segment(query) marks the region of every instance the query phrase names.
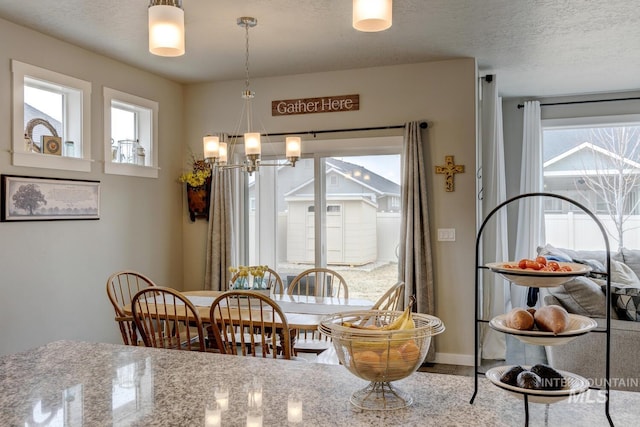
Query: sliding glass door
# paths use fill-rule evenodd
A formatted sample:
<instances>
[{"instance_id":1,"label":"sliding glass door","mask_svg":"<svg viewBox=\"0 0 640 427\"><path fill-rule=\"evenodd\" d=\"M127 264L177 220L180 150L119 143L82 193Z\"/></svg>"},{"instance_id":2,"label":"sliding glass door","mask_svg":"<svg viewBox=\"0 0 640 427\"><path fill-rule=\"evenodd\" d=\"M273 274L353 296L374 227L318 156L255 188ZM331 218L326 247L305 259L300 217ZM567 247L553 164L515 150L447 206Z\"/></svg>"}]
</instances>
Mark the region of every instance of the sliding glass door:
<instances>
[{"instance_id":1,"label":"sliding glass door","mask_svg":"<svg viewBox=\"0 0 640 427\"><path fill-rule=\"evenodd\" d=\"M300 160L295 167L263 167L248 180L246 211L248 228L244 242L248 265L269 265L279 273L286 285L298 274L308 268L325 267L338 271L347 281L350 296L375 300L397 280L398 241L400 222L400 147L401 139L397 137L391 147L385 147L382 154L360 155L328 155L320 154Z\"/></svg>"}]
</instances>

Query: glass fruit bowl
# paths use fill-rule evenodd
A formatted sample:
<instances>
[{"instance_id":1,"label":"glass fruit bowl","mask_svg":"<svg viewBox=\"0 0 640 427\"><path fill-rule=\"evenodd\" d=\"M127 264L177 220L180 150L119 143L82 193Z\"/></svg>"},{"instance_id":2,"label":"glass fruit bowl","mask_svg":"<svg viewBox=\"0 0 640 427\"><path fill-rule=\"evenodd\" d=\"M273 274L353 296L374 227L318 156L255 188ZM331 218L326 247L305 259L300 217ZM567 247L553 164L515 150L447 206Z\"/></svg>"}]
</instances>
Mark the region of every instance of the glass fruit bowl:
<instances>
[{"instance_id":1,"label":"glass fruit bowl","mask_svg":"<svg viewBox=\"0 0 640 427\"><path fill-rule=\"evenodd\" d=\"M331 338L340 363L356 376L371 382L368 386L353 393L350 400L353 405L361 409L384 410L399 409L410 405L414 402L412 396L396 387L390 383L408 377L421 365L425 358L430 345L432 336L442 333L446 328L439 318L426 314L384 310L367 310L333 314L323 317L318 330Z\"/></svg>"}]
</instances>

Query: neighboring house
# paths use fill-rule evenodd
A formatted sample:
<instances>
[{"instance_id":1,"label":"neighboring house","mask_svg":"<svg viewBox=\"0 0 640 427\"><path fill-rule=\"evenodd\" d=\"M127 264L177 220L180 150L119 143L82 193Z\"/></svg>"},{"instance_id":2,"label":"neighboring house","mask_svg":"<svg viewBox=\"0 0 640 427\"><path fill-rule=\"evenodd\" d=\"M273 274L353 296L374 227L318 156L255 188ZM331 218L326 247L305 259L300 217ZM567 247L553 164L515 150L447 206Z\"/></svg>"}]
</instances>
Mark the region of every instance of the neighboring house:
<instances>
[{"instance_id":1,"label":"neighboring house","mask_svg":"<svg viewBox=\"0 0 640 427\"><path fill-rule=\"evenodd\" d=\"M361 166L333 158L326 158L326 190L327 264L361 265L376 261L378 257L378 243L377 230L378 214L387 213L399 213L401 186ZM293 263L314 263L314 221L315 215L313 166L312 162L301 161L294 168L288 167L279 168L277 172L277 209L280 215L286 215L286 261ZM250 183L249 194L250 206L255 207L254 184Z\"/></svg>"},{"instance_id":2,"label":"neighboring house","mask_svg":"<svg viewBox=\"0 0 640 427\"><path fill-rule=\"evenodd\" d=\"M545 158L544 167L544 175L545 191L566 196L582 204L589 206L595 206L595 213L606 213L605 207L598 207L602 203L597 194L587 188L586 179L605 179L614 175L614 166L618 166L622 160L626 174L640 174L640 162L625 158L618 160L618 155L592 142L581 142L583 143L566 145L563 153L553 152L554 156L549 158ZM563 202L558 199L546 199L545 212L565 213L569 211L579 211L580 209ZM640 187L631 194L627 208L631 208L638 199Z\"/></svg>"}]
</instances>

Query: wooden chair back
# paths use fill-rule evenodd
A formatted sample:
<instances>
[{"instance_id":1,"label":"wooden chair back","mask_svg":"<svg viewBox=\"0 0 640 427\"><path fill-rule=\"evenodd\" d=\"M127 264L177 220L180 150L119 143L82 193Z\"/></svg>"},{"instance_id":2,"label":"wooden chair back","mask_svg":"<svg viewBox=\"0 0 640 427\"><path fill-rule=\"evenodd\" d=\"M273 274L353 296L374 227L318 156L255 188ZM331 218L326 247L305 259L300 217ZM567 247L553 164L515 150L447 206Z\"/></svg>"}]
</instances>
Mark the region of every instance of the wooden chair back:
<instances>
[{"instance_id":1,"label":"wooden chair back","mask_svg":"<svg viewBox=\"0 0 640 427\"><path fill-rule=\"evenodd\" d=\"M332 297L349 298L349 291L346 280L336 271L326 268L310 268L297 275L290 283L287 292L290 295L313 295L319 297Z\"/></svg>"},{"instance_id":2,"label":"wooden chair back","mask_svg":"<svg viewBox=\"0 0 640 427\"><path fill-rule=\"evenodd\" d=\"M304 271L294 278L289 285L287 291L288 295L302 295L324 297L337 297L348 298L348 288L345 280L340 274L333 270L325 268L312 268ZM317 329L307 330L296 330L296 331L295 343L293 349L296 356L300 353L310 353L319 354L326 350L333 345L328 337L318 333Z\"/></svg>"},{"instance_id":3,"label":"wooden chair back","mask_svg":"<svg viewBox=\"0 0 640 427\"><path fill-rule=\"evenodd\" d=\"M205 337L201 319L195 306L180 292L170 288L162 287L151 287L141 290L134 295L132 301L132 315L138 331L146 347L150 347L170 349L205 351Z\"/></svg>"},{"instance_id":4,"label":"wooden chair back","mask_svg":"<svg viewBox=\"0 0 640 427\"><path fill-rule=\"evenodd\" d=\"M391 310L396 311L402 309L403 295L404 297L405 282L400 281L395 284L382 295L374 305L371 310Z\"/></svg>"},{"instance_id":5,"label":"wooden chair back","mask_svg":"<svg viewBox=\"0 0 640 427\"><path fill-rule=\"evenodd\" d=\"M326 268L313 268L304 271L295 277L288 287L286 292L290 295L301 295L325 297L335 297L348 298L348 287L345 280L340 274L333 270Z\"/></svg>"},{"instance_id":6,"label":"wooden chair back","mask_svg":"<svg viewBox=\"0 0 640 427\"><path fill-rule=\"evenodd\" d=\"M270 298L260 293L247 290L232 290L224 293L216 298L210 308L211 330L221 353L226 354L270 358L278 358L291 359L292 355L291 340L291 333L285 315L278 305Z\"/></svg>"},{"instance_id":7,"label":"wooden chair back","mask_svg":"<svg viewBox=\"0 0 640 427\"><path fill-rule=\"evenodd\" d=\"M133 296L139 291L149 287L156 286L154 282L143 274L133 271L119 271L109 276L106 285L107 295L114 308L115 314L115 320L118 324L124 345L138 345L140 341L136 331L132 316L125 314L124 310L124 306L131 304Z\"/></svg>"},{"instance_id":8,"label":"wooden chair back","mask_svg":"<svg viewBox=\"0 0 640 427\"><path fill-rule=\"evenodd\" d=\"M275 295L284 295L284 287L282 279L276 271L268 267L264 274L263 278L268 285L267 286L270 290L270 294ZM231 279L230 284L234 284L241 274L237 271ZM249 269L254 268L254 266L250 266Z\"/></svg>"}]
</instances>

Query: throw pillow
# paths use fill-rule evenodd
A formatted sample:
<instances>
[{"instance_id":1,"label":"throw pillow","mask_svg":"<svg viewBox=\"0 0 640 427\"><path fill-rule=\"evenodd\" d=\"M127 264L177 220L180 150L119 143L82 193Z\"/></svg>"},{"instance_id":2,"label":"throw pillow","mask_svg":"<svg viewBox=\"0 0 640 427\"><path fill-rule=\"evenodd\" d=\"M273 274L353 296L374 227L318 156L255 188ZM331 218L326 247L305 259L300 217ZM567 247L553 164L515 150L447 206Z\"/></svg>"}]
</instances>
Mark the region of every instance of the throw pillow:
<instances>
[{"instance_id":1,"label":"throw pillow","mask_svg":"<svg viewBox=\"0 0 640 427\"><path fill-rule=\"evenodd\" d=\"M541 246L537 248L538 255L546 258L550 260L553 260L561 262L572 262L572 257L564 251L555 247L550 244L546 244L545 246Z\"/></svg>"},{"instance_id":2,"label":"throw pillow","mask_svg":"<svg viewBox=\"0 0 640 427\"><path fill-rule=\"evenodd\" d=\"M640 288L640 280L634 271L630 267L623 263L615 260L611 260L611 281L613 282L620 283L626 285Z\"/></svg>"},{"instance_id":3,"label":"throw pillow","mask_svg":"<svg viewBox=\"0 0 640 427\"><path fill-rule=\"evenodd\" d=\"M640 288L623 286L624 287L612 286L611 289L612 305L620 319L624 319L634 321L640 321Z\"/></svg>"},{"instance_id":4,"label":"throw pillow","mask_svg":"<svg viewBox=\"0 0 640 427\"><path fill-rule=\"evenodd\" d=\"M583 276L578 276L558 287L549 288L549 293L555 297L568 312L590 317L606 317L606 311L605 305L606 301L605 295L600 286L590 279Z\"/></svg>"},{"instance_id":5,"label":"throw pillow","mask_svg":"<svg viewBox=\"0 0 640 427\"><path fill-rule=\"evenodd\" d=\"M640 250L634 250L622 248L621 253L623 258L623 262L628 266L635 272L640 272Z\"/></svg>"}]
</instances>

